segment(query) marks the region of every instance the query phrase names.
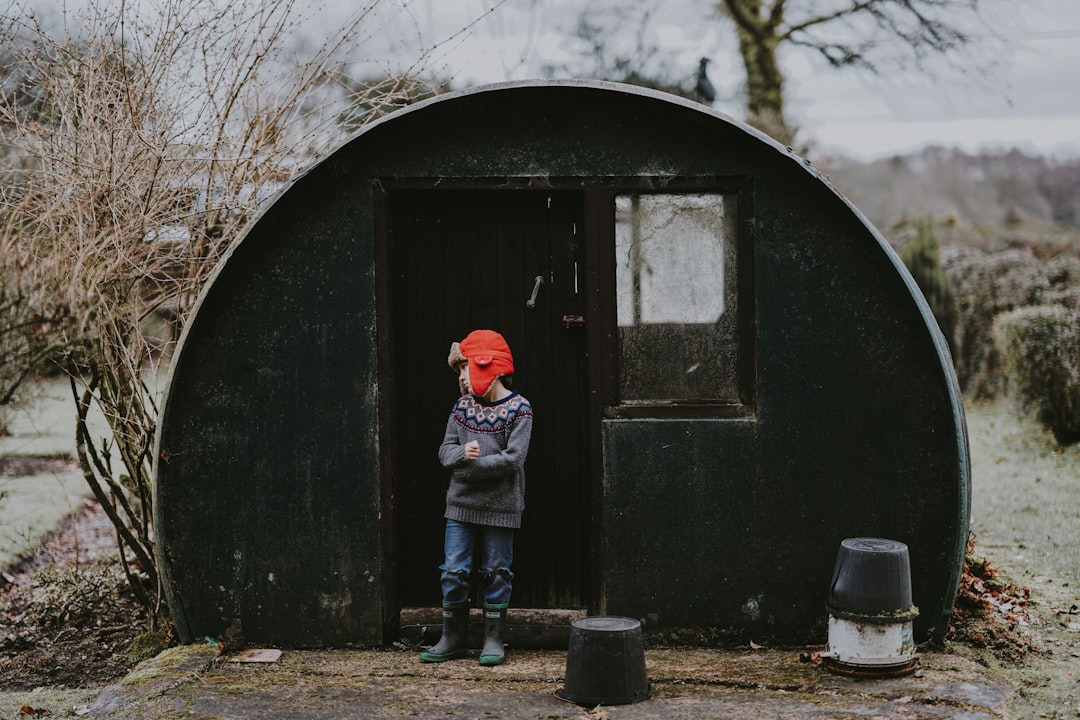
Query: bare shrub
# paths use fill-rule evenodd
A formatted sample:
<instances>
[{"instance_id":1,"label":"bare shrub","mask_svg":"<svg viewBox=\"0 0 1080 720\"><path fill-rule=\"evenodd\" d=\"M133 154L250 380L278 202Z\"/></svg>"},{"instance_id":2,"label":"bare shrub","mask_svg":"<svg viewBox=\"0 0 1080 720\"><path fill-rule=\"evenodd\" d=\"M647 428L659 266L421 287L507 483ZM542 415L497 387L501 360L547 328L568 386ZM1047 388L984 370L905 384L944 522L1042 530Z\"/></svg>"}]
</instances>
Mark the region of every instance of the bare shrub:
<instances>
[{"instance_id":1,"label":"bare shrub","mask_svg":"<svg viewBox=\"0 0 1080 720\"><path fill-rule=\"evenodd\" d=\"M92 621L100 605L111 597L118 596L126 586L126 580L117 563L109 557L74 570L68 567L47 567L35 573L35 582L31 591L28 610L29 620L47 627L61 628L68 624Z\"/></svg>"},{"instance_id":2,"label":"bare shrub","mask_svg":"<svg viewBox=\"0 0 1080 720\"><path fill-rule=\"evenodd\" d=\"M22 243L11 241L19 235L0 228L0 434L6 432L7 410L23 403L30 397L31 389L27 383L46 360L63 353L64 341L60 329L70 316L70 309L65 290L58 282L60 277L55 268L42 268Z\"/></svg>"},{"instance_id":3,"label":"bare shrub","mask_svg":"<svg viewBox=\"0 0 1080 720\"><path fill-rule=\"evenodd\" d=\"M147 380L147 360L159 356L161 338L149 335L150 319L163 317L179 328L217 261L265 203L309 159L344 137L339 121L351 105L364 108L350 117L376 117L382 109L408 102L418 87L410 77L392 77L344 88L346 51L355 51L362 25L375 4L368 3L345 23L336 22L328 41L298 61L289 42L294 30L307 20L292 0L223 4L214 0L165 0L150 14L137 5L92 1L54 33L27 13L2 21L0 44L8 55L0 112L3 147L0 187L0 339L9 327L28 328L13 345L0 345L0 367L11 352L32 360L49 353L69 372L78 421L76 448L85 479L117 529L125 573L142 602L160 618L167 618L156 562L152 520L152 451L158 399ZM16 381L24 377L30 362L13 371ZM103 431L91 420L102 417Z\"/></svg>"},{"instance_id":4,"label":"bare shrub","mask_svg":"<svg viewBox=\"0 0 1080 720\"><path fill-rule=\"evenodd\" d=\"M1080 310L1072 310L1056 305L1042 305L1021 308L1001 315L995 319L993 327L994 339L1005 360L1006 374L1011 388L1024 409L1033 412L1038 419L1050 428L1059 443L1066 444L1080 440Z\"/></svg>"}]
</instances>

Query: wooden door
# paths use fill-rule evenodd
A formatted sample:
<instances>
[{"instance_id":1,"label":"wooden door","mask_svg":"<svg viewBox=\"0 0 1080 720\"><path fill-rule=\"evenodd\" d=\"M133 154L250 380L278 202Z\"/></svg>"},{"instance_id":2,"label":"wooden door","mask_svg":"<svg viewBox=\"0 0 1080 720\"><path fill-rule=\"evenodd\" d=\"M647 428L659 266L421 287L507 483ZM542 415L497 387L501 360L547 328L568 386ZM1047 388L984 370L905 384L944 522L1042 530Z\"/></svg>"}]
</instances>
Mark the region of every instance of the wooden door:
<instances>
[{"instance_id":1,"label":"wooden door","mask_svg":"<svg viewBox=\"0 0 1080 720\"><path fill-rule=\"evenodd\" d=\"M438 566L442 561L443 514L448 475L436 458L451 406L458 396L456 376L445 363L450 343L479 328L495 329L506 337L515 359L514 388L532 402L535 426L526 466L526 506L522 527L515 535L513 606L585 608L591 600L590 529L595 509L589 471L588 396L586 382L586 333L576 318L585 314L585 292L578 280L583 244L583 194L573 191L390 189L383 197L381 290L383 337L381 388L384 476L384 520L390 561L390 607L436 606L440 601Z\"/></svg>"}]
</instances>

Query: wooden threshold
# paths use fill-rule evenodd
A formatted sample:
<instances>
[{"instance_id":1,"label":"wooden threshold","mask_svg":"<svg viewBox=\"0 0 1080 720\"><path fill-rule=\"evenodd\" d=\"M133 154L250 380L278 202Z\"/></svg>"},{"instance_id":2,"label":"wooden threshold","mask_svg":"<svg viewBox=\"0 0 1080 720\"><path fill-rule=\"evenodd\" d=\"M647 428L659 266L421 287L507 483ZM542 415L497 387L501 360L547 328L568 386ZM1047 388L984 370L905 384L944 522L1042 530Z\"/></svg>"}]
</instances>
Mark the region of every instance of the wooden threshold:
<instances>
[{"instance_id":1,"label":"wooden threshold","mask_svg":"<svg viewBox=\"0 0 1080 720\"><path fill-rule=\"evenodd\" d=\"M568 649L570 622L587 616L587 612L583 609L508 608L503 640L511 647L525 649ZM415 645L425 646L437 642L442 629L442 609L437 607L421 608L402 608L399 618L400 632L403 640ZM471 607L468 637L470 647L475 648L482 645L483 626L482 609Z\"/></svg>"}]
</instances>

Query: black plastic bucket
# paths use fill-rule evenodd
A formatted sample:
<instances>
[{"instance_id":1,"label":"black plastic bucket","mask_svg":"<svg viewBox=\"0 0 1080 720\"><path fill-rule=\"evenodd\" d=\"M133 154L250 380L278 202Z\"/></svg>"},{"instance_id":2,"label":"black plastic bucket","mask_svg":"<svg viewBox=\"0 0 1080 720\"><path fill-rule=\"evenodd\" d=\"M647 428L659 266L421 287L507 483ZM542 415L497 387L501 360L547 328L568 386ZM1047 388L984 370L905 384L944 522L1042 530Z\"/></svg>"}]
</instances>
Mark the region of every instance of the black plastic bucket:
<instances>
[{"instance_id":1,"label":"black plastic bucket","mask_svg":"<svg viewBox=\"0 0 1080 720\"><path fill-rule=\"evenodd\" d=\"M891 623L915 617L919 613L913 605L909 552L906 544L889 539L861 537L843 539L837 556L828 596L827 609L831 614L865 622Z\"/></svg>"},{"instance_id":2,"label":"black plastic bucket","mask_svg":"<svg viewBox=\"0 0 1080 720\"><path fill-rule=\"evenodd\" d=\"M635 619L613 616L596 616L574 620L571 625L564 687L556 693L559 697L583 706L614 705L633 703L647 698L649 693L640 623Z\"/></svg>"}]
</instances>

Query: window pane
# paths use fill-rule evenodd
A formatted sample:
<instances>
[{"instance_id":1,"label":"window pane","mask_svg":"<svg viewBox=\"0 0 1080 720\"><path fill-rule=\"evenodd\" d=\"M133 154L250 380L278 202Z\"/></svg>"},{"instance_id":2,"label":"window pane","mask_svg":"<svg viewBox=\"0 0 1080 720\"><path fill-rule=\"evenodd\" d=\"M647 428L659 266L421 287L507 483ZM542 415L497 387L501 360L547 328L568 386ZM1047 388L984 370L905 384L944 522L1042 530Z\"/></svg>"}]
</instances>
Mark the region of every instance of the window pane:
<instances>
[{"instance_id":1,"label":"window pane","mask_svg":"<svg viewBox=\"0 0 1080 720\"><path fill-rule=\"evenodd\" d=\"M661 401L738 402L736 314L736 196L719 194L623 194L616 197L616 270L617 314L620 338L620 400L624 402Z\"/></svg>"}]
</instances>

